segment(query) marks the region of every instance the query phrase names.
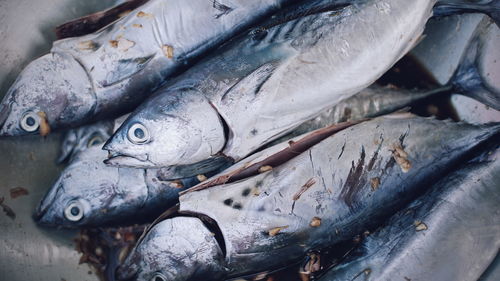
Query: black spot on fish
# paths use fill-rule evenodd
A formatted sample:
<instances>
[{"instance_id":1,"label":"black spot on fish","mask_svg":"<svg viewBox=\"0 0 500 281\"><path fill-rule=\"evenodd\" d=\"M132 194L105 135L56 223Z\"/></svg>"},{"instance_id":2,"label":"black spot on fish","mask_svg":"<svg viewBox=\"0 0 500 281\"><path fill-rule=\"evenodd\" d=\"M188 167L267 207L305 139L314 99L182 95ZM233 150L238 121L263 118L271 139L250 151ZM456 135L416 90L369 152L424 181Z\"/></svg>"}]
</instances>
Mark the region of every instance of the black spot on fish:
<instances>
[{"instance_id":1,"label":"black spot on fish","mask_svg":"<svg viewBox=\"0 0 500 281\"><path fill-rule=\"evenodd\" d=\"M362 147L360 158L355 166L354 161L352 161L352 166L349 173L345 183L342 189L340 194L340 198L345 201L348 206L352 207L357 195L362 189L362 188L366 183L367 179L365 174L363 171L366 153L365 152L364 147Z\"/></svg>"},{"instance_id":2,"label":"black spot on fish","mask_svg":"<svg viewBox=\"0 0 500 281\"><path fill-rule=\"evenodd\" d=\"M234 209L241 210L242 209L242 205L239 203L235 203L233 206Z\"/></svg>"},{"instance_id":3,"label":"black spot on fish","mask_svg":"<svg viewBox=\"0 0 500 281\"><path fill-rule=\"evenodd\" d=\"M258 131L258 130L254 128L255 129L252 129L250 133L254 136L257 135Z\"/></svg>"},{"instance_id":4,"label":"black spot on fish","mask_svg":"<svg viewBox=\"0 0 500 281\"><path fill-rule=\"evenodd\" d=\"M260 181L257 181L255 185L256 185L257 188L262 186L263 185L263 181L259 180Z\"/></svg>"},{"instance_id":5,"label":"black spot on fish","mask_svg":"<svg viewBox=\"0 0 500 281\"><path fill-rule=\"evenodd\" d=\"M227 6L218 2L219 1L214 0L213 3L213 8L221 12L214 17L217 19L225 15L230 13L233 9L233 8Z\"/></svg>"},{"instance_id":6,"label":"black spot on fish","mask_svg":"<svg viewBox=\"0 0 500 281\"><path fill-rule=\"evenodd\" d=\"M247 196L250 194L251 190L250 188L247 188L242 191L242 196L246 197Z\"/></svg>"},{"instance_id":7,"label":"black spot on fish","mask_svg":"<svg viewBox=\"0 0 500 281\"><path fill-rule=\"evenodd\" d=\"M342 145L341 151L338 157L338 159L340 159L345 149L346 142L344 142L343 147Z\"/></svg>"},{"instance_id":8,"label":"black spot on fish","mask_svg":"<svg viewBox=\"0 0 500 281\"><path fill-rule=\"evenodd\" d=\"M234 201L230 198L229 198L225 200L224 199L223 203L228 206L230 206L233 202Z\"/></svg>"}]
</instances>

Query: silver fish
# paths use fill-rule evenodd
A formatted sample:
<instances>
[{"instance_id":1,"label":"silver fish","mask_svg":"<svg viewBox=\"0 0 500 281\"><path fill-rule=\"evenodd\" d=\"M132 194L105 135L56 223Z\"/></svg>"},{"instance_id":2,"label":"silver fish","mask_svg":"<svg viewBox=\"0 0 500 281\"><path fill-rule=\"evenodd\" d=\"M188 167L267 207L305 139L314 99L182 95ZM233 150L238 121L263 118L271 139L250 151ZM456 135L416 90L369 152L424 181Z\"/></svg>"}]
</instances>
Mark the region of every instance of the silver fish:
<instances>
[{"instance_id":1,"label":"silver fish","mask_svg":"<svg viewBox=\"0 0 500 281\"><path fill-rule=\"evenodd\" d=\"M239 0L170 0L150 0L126 16L95 33L84 36L55 41L49 54L43 56L30 63L22 72L6 94L0 106L0 136L12 136L39 133L43 135L49 133L47 128L56 129L76 126L89 122L118 116L131 110L146 97L165 80L210 50L286 4L296 0L257 0L253 1Z\"/></svg>"},{"instance_id":2,"label":"silver fish","mask_svg":"<svg viewBox=\"0 0 500 281\"><path fill-rule=\"evenodd\" d=\"M75 155L69 166L65 169L40 203L35 212L34 219L42 225L69 227L98 226L140 223L151 221L163 211L174 205L178 202L178 193L183 190L200 182L198 177L169 181L162 180L158 175L159 169L147 169L119 168L106 166L102 161L107 155L99 146L91 146Z\"/></svg>"},{"instance_id":3,"label":"silver fish","mask_svg":"<svg viewBox=\"0 0 500 281\"><path fill-rule=\"evenodd\" d=\"M299 125L370 85L398 60L409 51L418 40L431 13L435 0L404 1L398 0L373 0L349 6L340 11L313 14L266 28L257 29L222 49L218 50L219 54L193 67L141 105L103 147L113 155L106 162L111 165L153 167L183 165L190 165L213 158L225 157L238 161L263 145L289 132Z\"/></svg>"},{"instance_id":4,"label":"silver fish","mask_svg":"<svg viewBox=\"0 0 500 281\"><path fill-rule=\"evenodd\" d=\"M453 280L476 281L495 257L500 247L500 213L497 208L500 204L500 154L497 150L487 161L469 164L439 181L431 191L391 218L387 225L367 237L358 248L350 253L343 262L330 269L319 281L367 280Z\"/></svg>"},{"instance_id":5,"label":"silver fish","mask_svg":"<svg viewBox=\"0 0 500 281\"><path fill-rule=\"evenodd\" d=\"M397 114L368 121L340 131L280 166L262 170L260 174L234 182L202 189L194 187L181 195L178 214L165 215L157 221L143 237L117 272L120 280L220 280L282 267L299 260L310 250L326 247L347 239L373 226L409 202L425 189L428 183L435 181L455 165L462 162L471 151L500 131L500 124L480 126L415 117L407 114ZM243 162L230 169L245 168L249 163Z\"/></svg>"}]
</instances>

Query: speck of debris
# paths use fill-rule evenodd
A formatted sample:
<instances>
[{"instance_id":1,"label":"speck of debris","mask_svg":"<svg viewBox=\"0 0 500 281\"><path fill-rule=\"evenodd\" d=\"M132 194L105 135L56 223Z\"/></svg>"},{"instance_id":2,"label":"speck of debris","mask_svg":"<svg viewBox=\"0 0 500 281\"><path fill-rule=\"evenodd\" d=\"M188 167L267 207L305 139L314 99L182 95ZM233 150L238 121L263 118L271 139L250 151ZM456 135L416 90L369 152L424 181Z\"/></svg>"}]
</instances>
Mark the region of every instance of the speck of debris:
<instances>
[{"instance_id":1,"label":"speck of debris","mask_svg":"<svg viewBox=\"0 0 500 281\"><path fill-rule=\"evenodd\" d=\"M46 113L42 111L40 111L36 113L40 118L40 127L39 132L42 137L47 136L51 131L51 129L48 122Z\"/></svg>"},{"instance_id":2,"label":"speck of debris","mask_svg":"<svg viewBox=\"0 0 500 281\"><path fill-rule=\"evenodd\" d=\"M299 190L293 197L293 201L297 201L301 196L304 192L305 192L312 186L316 183L316 180L314 178L310 178Z\"/></svg>"},{"instance_id":3,"label":"speck of debris","mask_svg":"<svg viewBox=\"0 0 500 281\"><path fill-rule=\"evenodd\" d=\"M370 235L370 231L366 230L363 234L364 237L366 237Z\"/></svg>"},{"instance_id":4,"label":"speck of debris","mask_svg":"<svg viewBox=\"0 0 500 281\"><path fill-rule=\"evenodd\" d=\"M137 13L137 17L151 18L155 17L152 14L146 13L142 11L140 11Z\"/></svg>"},{"instance_id":5,"label":"speck of debris","mask_svg":"<svg viewBox=\"0 0 500 281\"><path fill-rule=\"evenodd\" d=\"M253 190L253 192L252 192L254 196L259 196L260 194L260 190L256 187L254 187Z\"/></svg>"},{"instance_id":6,"label":"speck of debris","mask_svg":"<svg viewBox=\"0 0 500 281\"><path fill-rule=\"evenodd\" d=\"M16 218L16 214L14 212L10 207L5 204L4 203L4 197L0 197L0 205L3 209L4 213L10 218L13 220Z\"/></svg>"},{"instance_id":7,"label":"speck of debris","mask_svg":"<svg viewBox=\"0 0 500 281\"><path fill-rule=\"evenodd\" d=\"M13 199L18 198L16 197L24 196L29 194L28 190L22 187L15 187L10 189L10 197Z\"/></svg>"},{"instance_id":8,"label":"speck of debris","mask_svg":"<svg viewBox=\"0 0 500 281\"><path fill-rule=\"evenodd\" d=\"M111 47L116 48L118 47L118 41L116 40L110 40L109 42L111 46Z\"/></svg>"},{"instance_id":9,"label":"speck of debris","mask_svg":"<svg viewBox=\"0 0 500 281\"><path fill-rule=\"evenodd\" d=\"M31 151L30 153L29 151L29 157L28 155L29 159L29 160L34 161L36 160L35 153Z\"/></svg>"},{"instance_id":10,"label":"speck of debris","mask_svg":"<svg viewBox=\"0 0 500 281\"><path fill-rule=\"evenodd\" d=\"M278 235L280 231L285 229L289 227L287 226L282 226L280 227L276 227L268 231L269 236L273 236L271 237Z\"/></svg>"},{"instance_id":11,"label":"speck of debris","mask_svg":"<svg viewBox=\"0 0 500 281\"><path fill-rule=\"evenodd\" d=\"M266 166L261 166L258 170L259 173L262 173L272 170L272 167L268 165L264 165Z\"/></svg>"},{"instance_id":12,"label":"speck of debris","mask_svg":"<svg viewBox=\"0 0 500 281\"><path fill-rule=\"evenodd\" d=\"M416 231L420 231L427 230L428 228L426 224L424 222L420 221L418 221L418 220L414 222L415 227Z\"/></svg>"},{"instance_id":13,"label":"speck of debris","mask_svg":"<svg viewBox=\"0 0 500 281\"><path fill-rule=\"evenodd\" d=\"M310 223L310 226L313 227L319 227L321 224L321 218L317 217L313 217Z\"/></svg>"},{"instance_id":14,"label":"speck of debris","mask_svg":"<svg viewBox=\"0 0 500 281\"><path fill-rule=\"evenodd\" d=\"M408 159L408 155L404 150L400 143L394 145L392 155L396 162L401 168L404 173L406 173L410 170L411 166L411 163Z\"/></svg>"},{"instance_id":15,"label":"speck of debris","mask_svg":"<svg viewBox=\"0 0 500 281\"><path fill-rule=\"evenodd\" d=\"M241 210L242 209L242 205L239 203L235 203L233 206L234 209Z\"/></svg>"},{"instance_id":16,"label":"speck of debris","mask_svg":"<svg viewBox=\"0 0 500 281\"><path fill-rule=\"evenodd\" d=\"M88 50L93 51L97 49L98 48L98 44L95 42L91 40L87 40L78 43L78 49L83 50Z\"/></svg>"},{"instance_id":17,"label":"speck of debris","mask_svg":"<svg viewBox=\"0 0 500 281\"><path fill-rule=\"evenodd\" d=\"M162 48L162 50L164 54L167 58L172 59L174 56L174 48L172 46L168 45L163 45Z\"/></svg>"},{"instance_id":18,"label":"speck of debris","mask_svg":"<svg viewBox=\"0 0 500 281\"><path fill-rule=\"evenodd\" d=\"M207 180L207 177L205 175L201 174L200 174L196 176L198 177L197 178L199 182L202 182Z\"/></svg>"},{"instance_id":19,"label":"speck of debris","mask_svg":"<svg viewBox=\"0 0 500 281\"><path fill-rule=\"evenodd\" d=\"M233 203L233 199L229 198L227 200L226 198L223 202L225 205L229 206Z\"/></svg>"},{"instance_id":20,"label":"speck of debris","mask_svg":"<svg viewBox=\"0 0 500 281\"><path fill-rule=\"evenodd\" d=\"M169 186L173 188L179 188L179 189L184 187L181 181L174 181L170 182Z\"/></svg>"},{"instance_id":21,"label":"speck of debris","mask_svg":"<svg viewBox=\"0 0 500 281\"><path fill-rule=\"evenodd\" d=\"M380 185L380 178L378 177L374 177L376 178L371 178L370 181L372 191L376 191Z\"/></svg>"},{"instance_id":22,"label":"speck of debris","mask_svg":"<svg viewBox=\"0 0 500 281\"><path fill-rule=\"evenodd\" d=\"M138 28L143 28L143 25L141 24L132 24L133 27Z\"/></svg>"},{"instance_id":23,"label":"speck of debris","mask_svg":"<svg viewBox=\"0 0 500 281\"><path fill-rule=\"evenodd\" d=\"M411 279L405 276L404 275L404 279L407 281L411 281Z\"/></svg>"}]
</instances>

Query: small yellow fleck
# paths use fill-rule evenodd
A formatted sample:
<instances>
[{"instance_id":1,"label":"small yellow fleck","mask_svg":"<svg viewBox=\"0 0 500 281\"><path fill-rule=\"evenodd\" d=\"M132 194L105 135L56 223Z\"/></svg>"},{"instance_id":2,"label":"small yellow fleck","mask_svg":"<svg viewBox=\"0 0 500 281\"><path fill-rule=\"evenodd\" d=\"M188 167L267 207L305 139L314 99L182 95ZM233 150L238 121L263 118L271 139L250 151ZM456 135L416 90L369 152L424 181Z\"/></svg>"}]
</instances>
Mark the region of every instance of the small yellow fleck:
<instances>
[{"instance_id":1,"label":"small yellow fleck","mask_svg":"<svg viewBox=\"0 0 500 281\"><path fill-rule=\"evenodd\" d=\"M262 173L272 170L272 167L268 165L264 165L266 166L261 166L258 170L259 173Z\"/></svg>"},{"instance_id":2,"label":"small yellow fleck","mask_svg":"<svg viewBox=\"0 0 500 281\"><path fill-rule=\"evenodd\" d=\"M47 136L51 131L51 129L48 122L46 113L42 111L39 111L37 114L40 118L39 132L41 136Z\"/></svg>"},{"instance_id":3,"label":"small yellow fleck","mask_svg":"<svg viewBox=\"0 0 500 281\"><path fill-rule=\"evenodd\" d=\"M167 58L172 59L174 55L174 48L172 46L168 45L163 45L162 48L162 50L164 54Z\"/></svg>"},{"instance_id":4,"label":"small yellow fleck","mask_svg":"<svg viewBox=\"0 0 500 281\"><path fill-rule=\"evenodd\" d=\"M373 191L377 190L380 185L380 178L376 177L375 178L371 178L370 181L372 191Z\"/></svg>"},{"instance_id":5,"label":"small yellow fleck","mask_svg":"<svg viewBox=\"0 0 500 281\"><path fill-rule=\"evenodd\" d=\"M141 24L132 24L133 27L138 28L143 28L143 25Z\"/></svg>"},{"instance_id":6,"label":"small yellow fleck","mask_svg":"<svg viewBox=\"0 0 500 281\"><path fill-rule=\"evenodd\" d=\"M313 217L313 218L310 223L310 226L313 227L319 227L321 224L321 218L317 217Z\"/></svg>"},{"instance_id":7,"label":"small yellow fleck","mask_svg":"<svg viewBox=\"0 0 500 281\"><path fill-rule=\"evenodd\" d=\"M269 230L268 234L270 235L268 236L275 236L282 230L288 228L288 226L280 226L282 227L277 227L270 230Z\"/></svg>"},{"instance_id":8,"label":"small yellow fleck","mask_svg":"<svg viewBox=\"0 0 500 281\"><path fill-rule=\"evenodd\" d=\"M98 45L94 41L90 40L86 40L88 41L83 41L78 43L78 48L81 50L93 50L97 49Z\"/></svg>"},{"instance_id":9,"label":"small yellow fleck","mask_svg":"<svg viewBox=\"0 0 500 281\"><path fill-rule=\"evenodd\" d=\"M201 174L197 175L197 177L198 181L202 182L207 180L207 177L205 175Z\"/></svg>"},{"instance_id":10,"label":"small yellow fleck","mask_svg":"<svg viewBox=\"0 0 500 281\"><path fill-rule=\"evenodd\" d=\"M137 13L137 17L151 18L155 17L152 14L146 13L142 11L141 11Z\"/></svg>"},{"instance_id":11,"label":"small yellow fleck","mask_svg":"<svg viewBox=\"0 0 500 281\"><path fill-rule=\"evenodd\" d=\"M109 42L111 46L111 47L116 48L118 47L118 41L116 40L110 40Z\"/></svg>"},{"instance_id":12,"label":"small yellow fleck","mask_svg":"<svg viewBox=\"0 0 500 281\"><path fill-rule=\"evenodd\" d=\"M170 182L169 186L173 188L179 188L179 189L184 187L182 183L183 182L177 181L174 181Z\"/></svg>"},{"instance_id":13,"label":"small yellow fleck","mask_svg":"<svg viewBox=\"0 0 500 281\"><path fill-rule=\"evenodd\" d=\"M421 221L418 221L418 220L414 222L415 227L416 231L420 231L427 230L428 228L426 224Z\"/></svg>"}]
</instances>

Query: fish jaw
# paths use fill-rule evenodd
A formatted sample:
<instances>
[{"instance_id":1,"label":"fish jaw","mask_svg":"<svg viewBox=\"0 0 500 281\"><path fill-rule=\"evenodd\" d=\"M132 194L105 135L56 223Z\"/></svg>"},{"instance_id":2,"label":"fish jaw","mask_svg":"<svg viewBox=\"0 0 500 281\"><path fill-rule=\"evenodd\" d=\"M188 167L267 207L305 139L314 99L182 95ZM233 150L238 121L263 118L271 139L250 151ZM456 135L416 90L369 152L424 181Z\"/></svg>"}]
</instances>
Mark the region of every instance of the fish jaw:
<instances>
[{"instance_id":1,"label":"fish jaw","mask_svg":"<svg viewBox=\"0 0 500 281\"><path fill-rule=\"evenodd\" d=\"M137 157L118 154L112 154L115 156L109 157L110 158L103 160L106 165L117 167L121 167L142 168L150 168L155 166L155 164L147 160L147 155L145 158L141 157Z\"/></svg>"},{"instance_id":2,"label":"fish jaw","mask_svg":"<svg viewBox=\"0 0 500 281\"><path fill-rule=\"evenodd\" d=\"M155 275L160 275L165 280L173 281L182 280L199 280L220 280L223 270L220 264L222 260L222 252L218 245L216 240L212 234L197 217L175 217L160 222L150 229L128 256L125 261L117 270L117 280L154 280ZM203 272L205 278L201 278L197 272ZM208 270L200 270L200 267L207 268Z\"/></svg>"},{"instance_id":3,"label":"fish jaw","mask_svg":"<svg viewBox=\"0 0 500 281\"><path fill-rule=\"evenodd\" d=\"M85 69L72 57L64 54L50 53L39 58L30 63L21 73L6 94L0 106L0 136L15 136L33 134L39 134L44 135L54 129L80 125L82 118L92 111L96 103L96 99L91 82ZM26 127L25 118L29 113L32 117L30 123L35 125Z\"/></svg>"}]
</instances>

